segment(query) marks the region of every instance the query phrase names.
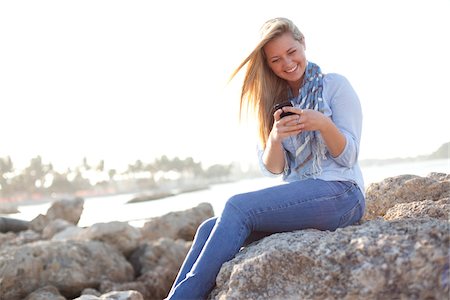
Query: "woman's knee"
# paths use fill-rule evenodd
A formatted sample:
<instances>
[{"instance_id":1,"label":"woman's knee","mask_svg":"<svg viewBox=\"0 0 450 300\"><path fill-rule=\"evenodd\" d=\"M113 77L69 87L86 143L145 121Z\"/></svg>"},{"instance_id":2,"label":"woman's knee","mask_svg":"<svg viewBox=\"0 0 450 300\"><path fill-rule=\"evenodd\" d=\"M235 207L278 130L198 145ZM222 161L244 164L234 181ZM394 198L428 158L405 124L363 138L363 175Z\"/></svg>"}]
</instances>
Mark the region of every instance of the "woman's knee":
<instances>
[{"instance_id":1,"label":"woman's knee","mask_svg":"<svg viewBox=\"0 0 450 300\"><path fill-rule=\"evenodd\" d=\"M246 194L238 194L229 198L226 203L221 216L221 219L225 218L229 221L234 222L243 223L247 225L251 225L251 207L249 207L249 200L246 196Z\"/></svg>"},{"instance_id":2,"label":"woman's knee","mask_svg":"<svg viewBox=\"0 0 450 300\"><path fill-rule=\"evenodd\" d=\"M216 223L217 217L212 217L208 219L207 219L201 223L197 229L196 238L198 237L199 238L207 239Z\"/></svg>"},{"instance_id":3,"label":"woman's knee","mask_svg":"<svg viewBox=\"0 0 450 300\"><path fill-rule=\"evenodd\" d=\"M245 196L245 194L237 194L235 195L234 195L227 200L225 207L225 209L235 209L244 210L244 205L246 201Z\"/></svg>"}]
</instances>

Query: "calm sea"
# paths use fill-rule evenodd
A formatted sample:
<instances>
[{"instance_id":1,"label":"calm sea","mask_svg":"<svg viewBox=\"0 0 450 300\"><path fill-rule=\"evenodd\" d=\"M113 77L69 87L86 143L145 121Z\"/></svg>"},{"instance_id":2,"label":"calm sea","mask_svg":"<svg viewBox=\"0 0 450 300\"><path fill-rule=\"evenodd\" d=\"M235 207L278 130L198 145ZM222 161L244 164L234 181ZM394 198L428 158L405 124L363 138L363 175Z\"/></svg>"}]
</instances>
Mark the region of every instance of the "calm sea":
<instances>
[{"instance_id":1,"label":"calm sea","mask_svg":"<svg viewBox=\"0 0 450 300\"><path fill-rule=\"evenodd\" d=\"M126 194L104 197L86 198L83 213L78 226L89 226L95 223L115 221L129 221L131 225L140 226L149 218L162 215L172 211L183 210L193 207L203 202L208 202L212 204L216 215L220 213L227 199L235 194L263 188L282 183L279 179L267 178L257 178L237 182L214 185L206 190L182 194L164 199L130 204L125 203L135 196L134 194ZM424 176L432 172L450 173L450 159L441 159L429 161L401 163L379 166L363 167L363 173L366 187L372 183L381 181L385 178L405 174L410 174ZM19 206L20 213L8 216L13 218L17 218L25 220L31 220L39 214L45 214L51 204L47 204Z\"/></svg>"}]
</instances>

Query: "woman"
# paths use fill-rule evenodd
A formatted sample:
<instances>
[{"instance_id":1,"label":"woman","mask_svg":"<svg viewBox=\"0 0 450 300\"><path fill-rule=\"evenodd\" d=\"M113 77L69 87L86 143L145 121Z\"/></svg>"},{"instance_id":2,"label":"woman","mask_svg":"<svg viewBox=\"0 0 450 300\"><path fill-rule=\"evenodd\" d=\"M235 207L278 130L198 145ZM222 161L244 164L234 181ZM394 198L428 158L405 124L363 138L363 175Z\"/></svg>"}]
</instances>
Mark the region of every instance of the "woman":
<instances>
[{"instance_id":1,"label":"woman","mask_svg":"<svg viewBox=\"0 0 450 300\"><path fill-rule=\"evenodd\" d=\"M305 38L291 21L285 18L277 18L267 21L262 28L262 37L255 49L234 72L233 77L245 66L247 67L241 94L241 113L245 108L254 112L258 121L260 142L259 156L262 172L272 176L281 175L287 183L257 191L236 195L228 200L220 217L207 220L198 229L191 248L171 289L168 299L205 299L214 286L216 277L223 263L233 258L247 240L261 232L270 233L290 231L311 228L330 230L350 225L360 220L364 212L363 178L357 162L361 131L362 115L358 97L347 80L339 74L322 74L319 66L307 60L305 54ZM273 110L274 105L288 100L293 105Z\"/></svg>"}]
</instances>

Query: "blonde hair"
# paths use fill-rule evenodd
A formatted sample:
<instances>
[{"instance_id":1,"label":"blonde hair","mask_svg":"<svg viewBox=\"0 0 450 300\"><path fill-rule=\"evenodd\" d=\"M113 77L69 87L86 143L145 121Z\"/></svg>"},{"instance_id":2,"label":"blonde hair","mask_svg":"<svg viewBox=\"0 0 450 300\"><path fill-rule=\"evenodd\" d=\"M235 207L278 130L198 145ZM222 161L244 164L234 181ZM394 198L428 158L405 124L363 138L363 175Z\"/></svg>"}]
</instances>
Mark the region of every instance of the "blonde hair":
<instances>
[{"instance_id":1,"label":"blonde hair","mask_svg":"<svg viewBox=\"0 0 450 300\"><path fill-rule=\"evenodd\" d=\"M285 33L290 32L295 39L304 44L304 36L290 19L282 18L274 18L265 22L261 28L261 38L258 44L250 54L238 67L231 75L231 80L245 65L247 67L242 87L240 101L240 118L244 109L247 113L251 112L257 119L260 142L264 148L273 125L274 120L272 111L274 104L287 100L288 96L287 94L288 88L287 82L275 75L268 65L263 48L267 43Z\"/></svg>"}]
</instances>

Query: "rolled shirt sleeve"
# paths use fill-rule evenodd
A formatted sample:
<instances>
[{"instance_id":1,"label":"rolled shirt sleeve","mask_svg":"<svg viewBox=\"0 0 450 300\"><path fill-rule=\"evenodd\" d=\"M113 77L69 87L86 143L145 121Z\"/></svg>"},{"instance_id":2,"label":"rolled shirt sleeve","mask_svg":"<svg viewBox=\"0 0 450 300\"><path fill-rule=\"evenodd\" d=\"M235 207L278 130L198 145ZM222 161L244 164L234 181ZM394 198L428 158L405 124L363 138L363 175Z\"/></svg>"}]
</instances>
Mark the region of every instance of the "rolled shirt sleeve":
<instances>
[{"instance_id":1,"label":"rolled shirt sleeve","mask_svg":"<svg viewBox=\"0 0 450 300\"><path fill-rule=\"evenodd\" d=\"M285 164L283 172L279 173L274 173L268 170L263 161L263 158L264 150L260 144L258 144L257 147L257 153L259 165L259 168L263 175L269 177L279 177L282 175L287 176L285 175L289 172L289 168L286 151L284 151L285 160Z\"/></svg>"}]
</instances>

